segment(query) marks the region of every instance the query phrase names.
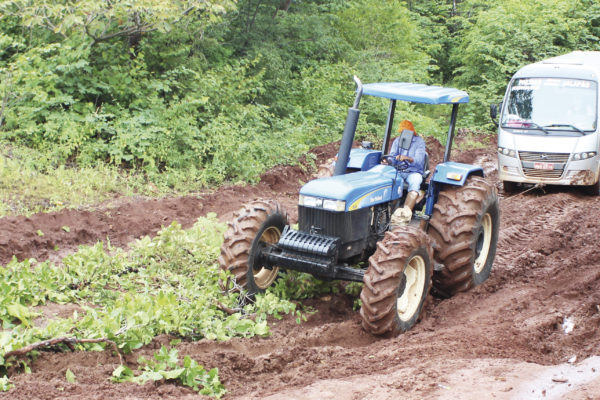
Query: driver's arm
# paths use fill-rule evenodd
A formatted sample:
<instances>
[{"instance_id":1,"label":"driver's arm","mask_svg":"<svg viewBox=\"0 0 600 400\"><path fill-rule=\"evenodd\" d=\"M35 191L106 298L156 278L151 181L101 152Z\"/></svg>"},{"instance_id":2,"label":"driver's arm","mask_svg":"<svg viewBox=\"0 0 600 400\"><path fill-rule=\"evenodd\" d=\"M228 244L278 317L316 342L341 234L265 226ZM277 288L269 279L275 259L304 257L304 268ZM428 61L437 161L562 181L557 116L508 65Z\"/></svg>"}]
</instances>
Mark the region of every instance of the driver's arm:
<instances>
[{"instance_id":1,"label":"driver's arm","mask_svg":"<svg viewBox=\"0 0 600 400\"><path fill-rule=\"evenodd\" d=\"M399 138L397 138L393 141L389 154L394 157L387 157L387 163L391 165L395 165L399 163L396 159L396 157L400 154L399 141L400 143Z\"/></svg>"}]
</instances>

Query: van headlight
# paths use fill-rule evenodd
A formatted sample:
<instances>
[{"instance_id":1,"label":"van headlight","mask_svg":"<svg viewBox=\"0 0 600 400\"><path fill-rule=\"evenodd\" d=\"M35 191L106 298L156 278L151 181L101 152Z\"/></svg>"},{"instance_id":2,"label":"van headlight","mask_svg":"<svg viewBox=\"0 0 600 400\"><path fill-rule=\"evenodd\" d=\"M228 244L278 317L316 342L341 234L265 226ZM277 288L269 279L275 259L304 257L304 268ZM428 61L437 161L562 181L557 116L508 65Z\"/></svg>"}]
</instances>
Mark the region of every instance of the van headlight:
<instances>
[{"instance_id":1,"label":"van headlight","mask_svg":"<svg viewBox=\"0 0 600 400\"><path fill-rule=\"evenodd\" d=\"M498 152L503 155L516 158L516 154L515 150L502 147L498 147Z\"/></svg>"},{"instance_id":2,"label":"van headlight","mask_svg":"<svg viewBox=\"0 0 600 400\"><path fill-rule=\"evenodd\" d=\"M300 195L298 204L301 206L316 208L322 208L327 210L336 211L345 211L346 202L341 200L323 199L315 197L310 196Z\"/></svg>"},{"instance_id":3,"label":"van headlight","mask_svg":"<svg viewBox=\"0 0 600 400\"><path fill-rule=\"evenodd\" d=\"M572 160L576 161L580 160L584 160L596 156L596 152L584 152L580 153L577 153L573 154L572 159Z\"/></svg>"}]
</instances>

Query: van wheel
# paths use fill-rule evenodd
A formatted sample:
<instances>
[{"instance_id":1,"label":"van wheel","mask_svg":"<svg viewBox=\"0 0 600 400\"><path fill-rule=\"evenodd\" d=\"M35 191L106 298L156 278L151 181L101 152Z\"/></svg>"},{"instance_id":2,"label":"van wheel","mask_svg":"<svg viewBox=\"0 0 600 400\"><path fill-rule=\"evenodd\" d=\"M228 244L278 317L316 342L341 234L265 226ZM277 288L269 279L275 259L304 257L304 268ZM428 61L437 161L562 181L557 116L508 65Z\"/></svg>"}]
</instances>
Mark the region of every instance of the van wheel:
<instances>
[{"instance_id":1,"label":"van wheel","mask_svg":"<svg viewBox=\"0 0 600 400\"><path fill-rule=\"evenodd\" d=\"M516 182L508 181L503 181L503 190L506 195L509 195L515 193L517 190L517 184Z\"/></svg>"},{"instance_id":2,"label":"van wheel","mask_svg":"<svg viewBox=\"0 0 600 400\"><path fill-rule=\"evenodd\" d=\"M586 189L588 190L586 190L588 194L593 196L600 195L600 178L599 181L594 184L595 185L587 186Z\"/></svg>"}]
</instances>

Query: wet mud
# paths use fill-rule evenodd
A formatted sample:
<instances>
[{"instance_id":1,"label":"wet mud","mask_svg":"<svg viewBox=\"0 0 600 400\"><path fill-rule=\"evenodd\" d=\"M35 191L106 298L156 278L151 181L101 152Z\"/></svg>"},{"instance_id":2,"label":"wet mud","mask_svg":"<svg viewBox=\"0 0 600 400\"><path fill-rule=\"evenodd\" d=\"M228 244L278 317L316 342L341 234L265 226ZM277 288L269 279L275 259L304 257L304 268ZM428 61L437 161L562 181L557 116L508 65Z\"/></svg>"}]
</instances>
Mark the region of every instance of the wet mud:
<instances>
[{"instance_id":1,"label":"wet mud","mask_svg":"<svg viewBox=\"0 0 600 400\"><path fill-rule=\"evenodd\" d=\"M531 190L509 196L504 194L495 169L496 145L494 136L482 138L482 148L461 151L461 136L457 136L451 160L481 165L499 190L501 198L501 225L496 257L490 278L482 285L448 299L429 298L422 320L411 331L392 339L379 339L361 330L359 312L352 309L352 299L342 294L307 301L318 311L299 326L292 316L272 323L273 335L267 338L237 339L222 343L203 340L178 344L180 354L187 354L208 368L217 367L228 392L226 399L442 399L521 398L600 399L600 249L597 245L600 198L574 188L548 188ZM72 210L59 213L0 219L0 260L5 264L12 256L54 260L81 245L109 239L113 245L123 247L136 237L152 234L174 220L189 227L197 217L215 211L224 222L244 203L257 198L273 198L281 201L295 220L298 187L316 172L316 167L279 167L267 172L257 186L235 186L192 197L159 200L129 199L92 210ZM20 399L47 398L99 399L110 398L146 399L199 398L192 390L171 384L111 384L108 380L119 359L107 352L41 353L31 365L32 373L11 376L15 388L0 398ZM132 364L141 355L148 356L172 338L165 336L126 357ZM444 149L436 140L427 139L432 166L442 160ZM325 161L336 153L335 144L316 149L317 160ZM68 367L77 377L77 384L67 383L64 375ZM36 235L38 228L46 234L41 238ZM69 234L60 228L70 226Z\"/></svg>"}]
</instances>

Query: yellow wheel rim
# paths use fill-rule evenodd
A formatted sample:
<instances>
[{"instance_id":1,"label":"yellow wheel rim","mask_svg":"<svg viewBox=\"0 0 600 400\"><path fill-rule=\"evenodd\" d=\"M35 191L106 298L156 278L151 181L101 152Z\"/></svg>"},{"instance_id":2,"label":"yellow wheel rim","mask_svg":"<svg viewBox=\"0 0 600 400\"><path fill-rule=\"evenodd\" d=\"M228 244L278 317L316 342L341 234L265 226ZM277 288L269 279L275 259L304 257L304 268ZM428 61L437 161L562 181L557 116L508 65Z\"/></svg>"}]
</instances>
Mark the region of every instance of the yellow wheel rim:
<instances>
[{"instance_id":1,"label":"yellow wheel rim","mask_svg":"<svg viewBox=\"0 0 600 400\"><path fill-rule=\"evenodd\" d=\"M409 260L404 271L405 280L406 282L404 291L401 296L397 298L397 312L400 319L404 321L410 320L418 310L422 297L425 285L426 273L426 266L425 261L422 256L416 255Z\"/></svg>"},{"instance_id":2,"label":"yellow wheel rim","mask_svg":"<svg viewBox=\"0 0 600 400\"><path fill-rule=\"evenodd\" d=\"M256 285L259 289L264 290L268 288L272 284L276 278L280 267L274 267L270 269L260 266L257 268L253 268L253 272L254 280ZM259 241L270 244L274 244L278 242L281 235L281 231L277 228L272 226L266 229L262 234Z\"/></svg>"},{"instance_id":3,"label":"yellow wheel rim","mask_svg":"<svg viewBox=\"0 0 600 400\"><path fill-rule=\"evenodd\" d=\"M484 269L489 253L491 244L492 236L492 218L490 214L486 213L482 219L482 232L478 239L476 247L477 255L474 264L474 269L476 273L480 273Z\"/></svg>"}]
</instances>

